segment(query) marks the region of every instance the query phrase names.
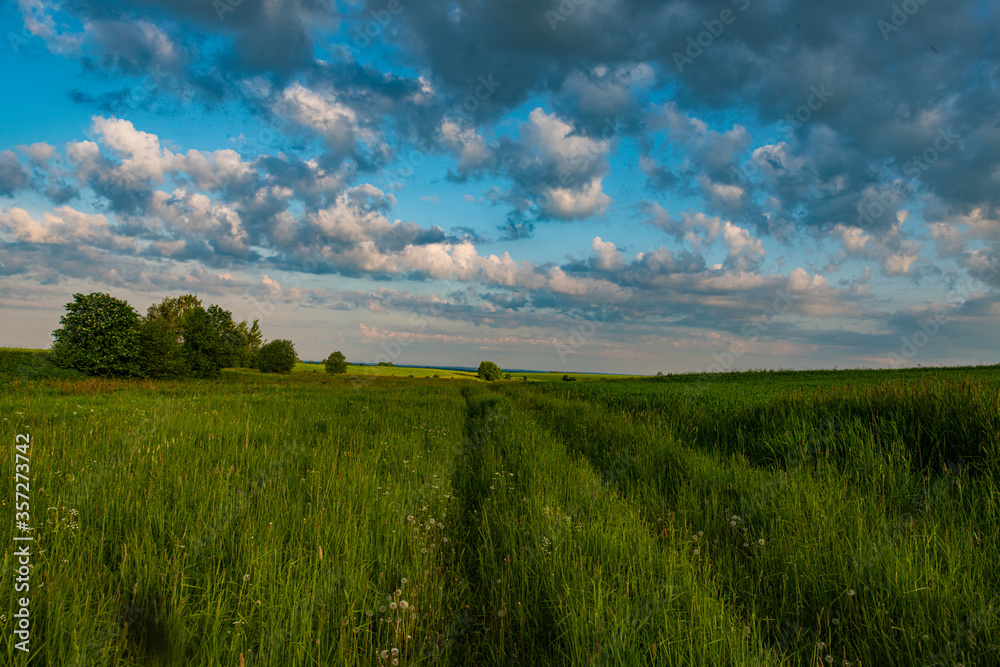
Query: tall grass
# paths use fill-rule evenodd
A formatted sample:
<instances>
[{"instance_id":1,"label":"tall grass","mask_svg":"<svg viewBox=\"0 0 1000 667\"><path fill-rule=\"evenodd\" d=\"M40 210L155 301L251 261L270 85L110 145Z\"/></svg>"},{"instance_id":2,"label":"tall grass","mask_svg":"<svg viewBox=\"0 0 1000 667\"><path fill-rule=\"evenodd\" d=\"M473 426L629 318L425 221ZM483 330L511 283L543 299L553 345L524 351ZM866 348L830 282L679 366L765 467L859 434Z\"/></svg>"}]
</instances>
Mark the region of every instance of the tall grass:
<instances>
[{"instance_id":1,"label":"tall grass","mask_svg":"<svg viewBox=\"0 0 1000 667\"><path fill-rule=\"evenodd\" d=\"M540 383L384 378L362 383L321 373L274 377L230 371L217 381L150 382L2 376L0 386L0 460L12 470L15 433L31 432L32 648L29 664L46 665L407 665L895 665L994 664L1000 637L998 380L992 368L898 374L752 374L681 380ZM17 657L10 614L0 614L0 652L12 665ZM10 549L2 562L9 611L16 607ZM0 512L13 529L12 492Z\"/></svg>"}]
</instances>

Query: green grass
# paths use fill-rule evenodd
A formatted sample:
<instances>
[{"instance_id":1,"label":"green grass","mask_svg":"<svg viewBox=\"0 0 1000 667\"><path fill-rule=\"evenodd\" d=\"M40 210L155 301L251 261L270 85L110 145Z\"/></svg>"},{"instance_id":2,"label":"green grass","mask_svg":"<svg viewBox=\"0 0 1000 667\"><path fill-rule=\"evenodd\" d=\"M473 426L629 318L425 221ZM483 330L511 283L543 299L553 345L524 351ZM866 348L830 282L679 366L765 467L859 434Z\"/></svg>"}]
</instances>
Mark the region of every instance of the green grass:
<instances>
[{"instance_id":1,"label":"green grass","mask_svg":"<svg viewBox=\"0 0 1000 667\"><path fill-rule=\"evenodd\" d=\"M422 368L399 366L369 366L349 365L345 375L381 377L406 377L423 378L466 379L479 380L476 371L461 371L431 368ZM632 376L580 373L539 372L510 372L511 378L505 382L523 381L524 377L530 382L553 382L562 381L565 375L578 380L590 381L599 380L617 380ZM297 363L292 372L325 372L324 364Z\"/></svg>"},{"instance_id":2,"label":"green grass","mask_svg":"<svg viewBox=\"0 0 1000 667\"><path fill-rule=\"evenodd\" d=\"M456 379L466 379L479 380L475 371L457 371L441 369L394 366L390 367L385 366L355 365L349 365L344 375L351 376L378 377L402 377ZM323 363L317 364L299 363L293 368L293 372L326 372Z\"/></svg>"},{"instance_id":3,"label":"green grass","mask_svg":"<svg viewBox=\"0 0 1000 667\"><path fill-rule=\"evenodd\" d=\"M896 371L782 372L620 379L484 382L431 369L373 367L371 376L350 373L338 377L305 369L282 377L227 370L218 381L134 381L38 377L0 370L0 457L13 480L15 434L32 434L30 504L34 536L31 579L32 655L29 665L92 665L390 665L379 653L398 648L400 665L828 665L915 665L994 665L1000 641L1000 469L1000 373L996 367ZM1 563L9 597L0 621L0 653L14 665L15 560L8 548ZM14 533L13 483L0 512Z\"/></svg>"}]
</instances>

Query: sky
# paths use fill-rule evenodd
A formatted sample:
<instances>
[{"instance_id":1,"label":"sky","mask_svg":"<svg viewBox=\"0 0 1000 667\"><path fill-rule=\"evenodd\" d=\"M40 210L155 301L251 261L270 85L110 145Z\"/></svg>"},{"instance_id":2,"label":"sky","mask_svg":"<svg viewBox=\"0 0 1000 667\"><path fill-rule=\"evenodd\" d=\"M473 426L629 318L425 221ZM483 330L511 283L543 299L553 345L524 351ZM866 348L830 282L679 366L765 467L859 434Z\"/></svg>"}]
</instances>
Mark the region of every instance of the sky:
<instances>
[{"instance_id":1,"label":"sky","mask_svg":"<svg viewBox=\"0 0 1000 667\"><path fill-rule=\"evenodd\" d=\"M164 297L190 293L231 310L236 321L258 319L266 339L290 338L303 358L318 360L339 349L353 362L475 367L484 358L509 368L644 374L771 368L837 368L998 363L1000 267L1000 3L968 0L883 2L567 0L111 0L5 0L0 6L0 266L0 346L47 347L72 294L102 291L126 300L141 313Z\"/></svg>"}]
</instances>

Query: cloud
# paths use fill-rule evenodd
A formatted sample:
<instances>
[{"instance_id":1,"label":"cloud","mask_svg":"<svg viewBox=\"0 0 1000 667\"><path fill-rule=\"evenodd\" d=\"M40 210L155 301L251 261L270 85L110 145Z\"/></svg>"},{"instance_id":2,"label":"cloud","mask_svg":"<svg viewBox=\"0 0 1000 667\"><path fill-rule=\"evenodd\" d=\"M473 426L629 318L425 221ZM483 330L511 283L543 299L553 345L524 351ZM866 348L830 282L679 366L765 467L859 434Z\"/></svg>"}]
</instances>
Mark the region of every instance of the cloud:
<instances>
[{"instance_id":1,"label":"cloud","mask_svg":"<svg viewBox=\"0 0 1000 667\"><path fill-rule=\"evenodd\" d=\"M30 176L29 172L22 166L16 154L12 151L8 150L0 151L0 195L10 196L16 191L27 186Z\"/></svg>"},{"instance_id":2,"label":"cloud","mask_svg":"<svg viewBox=\"0 0 1000 667\"><path fill-rule=\"evenodd\" d=\"M387 148L381 133L366 125L351 107L340 102L336 94L331 92L323 93L307 88L296 82L283 91L274 106L274 112L311 130L322 137L327 148L336 161L351 157L363 163L385 154Z\"/></svg>"}]
</instances>

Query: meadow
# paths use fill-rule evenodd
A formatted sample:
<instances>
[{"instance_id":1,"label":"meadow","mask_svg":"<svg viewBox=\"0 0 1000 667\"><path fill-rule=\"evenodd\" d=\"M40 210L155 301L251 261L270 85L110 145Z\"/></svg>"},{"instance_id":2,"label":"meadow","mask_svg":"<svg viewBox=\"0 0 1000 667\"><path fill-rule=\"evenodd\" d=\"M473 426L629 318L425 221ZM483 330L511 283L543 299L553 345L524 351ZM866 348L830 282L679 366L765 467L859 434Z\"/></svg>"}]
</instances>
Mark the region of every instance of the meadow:
<instances>
[{"instance_id":1,"label":"meadow","mask_svg":"<svg viewBox=\"0 0 1000 667\"><path fill-rule=\"evenodd\" d=\"M8 664L57 665L805 665L993 665L1000 654L1000 478L1000 369L993 367L883 371L767 372L629 379L580 376L579 382L512 379L498 382L406 372L337 376L303 370L284 377L227 370L219 380L139 381L41 377L8 367L0 378L0 461L13 472L16 433L31 433L31 654L27 660L15 650L11 613L0 613L0 651ZM15 560L8 548L2 562L7 611L15 608ZM9 545L14 532L13 474L2 512Z\"/></svg>"}]
</instances>

